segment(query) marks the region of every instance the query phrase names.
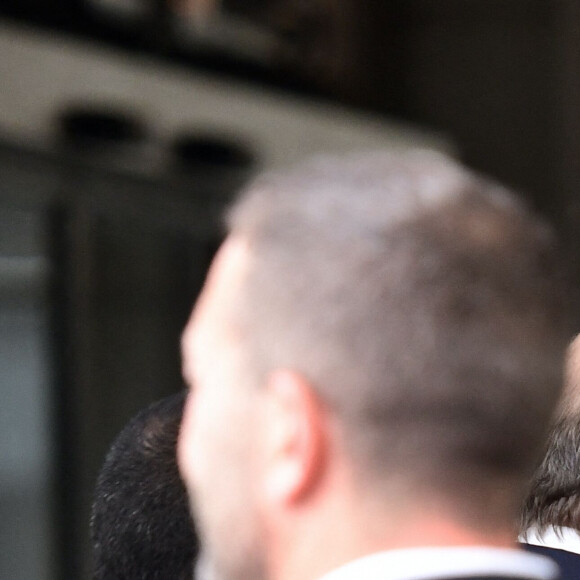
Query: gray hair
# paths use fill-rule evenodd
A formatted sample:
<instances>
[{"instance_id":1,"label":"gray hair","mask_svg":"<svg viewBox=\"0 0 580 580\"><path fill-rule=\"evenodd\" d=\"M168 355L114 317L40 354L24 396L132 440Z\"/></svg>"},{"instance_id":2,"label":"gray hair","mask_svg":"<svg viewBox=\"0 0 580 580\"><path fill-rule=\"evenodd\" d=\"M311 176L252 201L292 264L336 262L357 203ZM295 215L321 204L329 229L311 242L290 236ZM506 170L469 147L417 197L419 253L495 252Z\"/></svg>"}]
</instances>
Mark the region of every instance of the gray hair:
<instances>
[{"instance_id":1,"label":"gray hair","mask_svg":"<svg viewBox=\"0 0 580 580\"><path fill-rule=\"evenodd\" d=\"M349 455L367 474L384 481L396 474L456 496L468 483L483 485L492 480L517 482L518 493L530 473L560 391L563 354L569 337L566 283L562 279L555 234L517 198L503 188L472 173L442 154L419 150L406 153L380 152L321 158L286 174L269 174L257 179L243 194L229 215L230 234L245 239L250 249L250 266L237 302L237 321L244 334L248 370L257 384L273 369L282 367L295 369L307 378L344 427Z\"/></svg>"}]
</instances>

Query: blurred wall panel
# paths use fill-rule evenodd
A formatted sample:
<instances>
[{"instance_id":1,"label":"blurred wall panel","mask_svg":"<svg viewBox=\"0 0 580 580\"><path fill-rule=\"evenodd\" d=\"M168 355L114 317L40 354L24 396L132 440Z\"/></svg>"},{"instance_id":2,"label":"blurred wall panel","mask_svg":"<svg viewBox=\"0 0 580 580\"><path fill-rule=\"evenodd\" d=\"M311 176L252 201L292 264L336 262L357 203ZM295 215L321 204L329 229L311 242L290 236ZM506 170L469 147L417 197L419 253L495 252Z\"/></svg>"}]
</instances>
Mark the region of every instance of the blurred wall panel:
<instances>
[{"instance_id":1,"label":"blurred wall panel","mask_svg":"<svg viewBox=\"0 0 580 580\"><path fill-rule=\"evenodd\" d=\"M10 207L0 201L0 367L2 371L0 417L0 528L0 577L15 580L47 580L53 578L54 547L51 492L54 480L54 449L51 428L54 418L50 392L50 354L49 350L48 259L44 242L46 237L46 219L39 211Z\"/></svg>"}]
</instances>

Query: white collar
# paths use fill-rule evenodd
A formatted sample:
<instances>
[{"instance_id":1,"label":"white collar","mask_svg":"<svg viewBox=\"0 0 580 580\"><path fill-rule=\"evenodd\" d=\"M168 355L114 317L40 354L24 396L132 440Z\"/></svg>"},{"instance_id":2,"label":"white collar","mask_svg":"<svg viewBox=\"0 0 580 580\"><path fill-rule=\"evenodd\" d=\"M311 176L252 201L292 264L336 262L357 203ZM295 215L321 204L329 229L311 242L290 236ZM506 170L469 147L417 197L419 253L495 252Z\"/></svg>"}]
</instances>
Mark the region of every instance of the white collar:
<instances>
[{"instance_id":1,"label":"white collar","mask_svg":"<svg viewBox=\"0 0 580 580\"><path fill-rule=\"evenodd\" d=\"M573 528L556 526L548 526L544 531L540 532L534 525L523 534L519 536L519 541L534 545L564 550L578 554L580 554L580 533Z\"/></svg>"},{"instance_id":2,"label":"white collar","mask_svg":"<svg viewBox=\"0 0 580 580\"><path fill-rule=\"evenodd\" d=\"M459 578L471 574L494 576L507 576L516 579L552 580L558 577L558 568L550 559L515 549L480 547L446 547L442 548L429 547L396 550L377 553L353 561L323 576L320 580L429 580L435 578Z\"/></svg>"}]
</instances>

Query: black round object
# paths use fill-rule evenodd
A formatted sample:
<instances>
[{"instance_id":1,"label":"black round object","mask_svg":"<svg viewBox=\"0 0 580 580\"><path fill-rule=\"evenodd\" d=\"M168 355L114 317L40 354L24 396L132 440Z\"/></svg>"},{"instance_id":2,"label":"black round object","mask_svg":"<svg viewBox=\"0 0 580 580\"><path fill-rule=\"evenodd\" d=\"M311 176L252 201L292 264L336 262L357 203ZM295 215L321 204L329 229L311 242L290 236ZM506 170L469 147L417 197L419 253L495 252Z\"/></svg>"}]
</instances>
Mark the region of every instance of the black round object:
<instances>
[{"instance_id":1,"label":"black round object","mask_svg":"<svg viewBox=\"0 0 580 580\"><path fill-rule=\"evenodd\" d=\"M133 143L142 139L145 135L145 130L141 123L131 115L124 112L90 107L72 107L63 111L59 117L60 131L65 142L76 145L97 146L117 144L121 145Z\"/></svg>"},{"instance_id":2,"label":"black round object","mask_svg":"<svg viewBox=\"0 0 580 580\"><path fill-rule=\"evenodd\" d=\"M208 134L185 134L175 139L172 149L174 155L180 166L197 170L205 168L210 169L221 169L242 170L251 168L255 161L253 153L247 148L238 142L223 136Z\"/></svg>"}]
</instances>

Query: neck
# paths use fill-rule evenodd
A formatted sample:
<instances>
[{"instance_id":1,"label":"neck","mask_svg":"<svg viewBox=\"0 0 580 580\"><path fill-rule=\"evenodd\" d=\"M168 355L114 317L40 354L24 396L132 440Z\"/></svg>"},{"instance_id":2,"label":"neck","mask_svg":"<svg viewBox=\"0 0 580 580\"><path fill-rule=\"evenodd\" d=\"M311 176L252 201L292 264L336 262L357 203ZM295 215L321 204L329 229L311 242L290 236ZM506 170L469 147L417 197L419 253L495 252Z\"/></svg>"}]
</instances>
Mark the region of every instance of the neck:
<instances>
[{"instance_id":1,"label":"neck","mask_svg":"<svg viewBox=\"0 0 580 580\"><path fill-rule=\"evenodd\" d=\"M358 512L345 510L343 505L314 519L310 517L304 519L284 541L284 553L278 551L278 558L273 560L271 578L278 580L292 580L298 578L305 580L315 580L334 569L354 560L376 552L419 547L454 547L485 546L503 548L515 548L516 531L507 525L505 529L495 529L484 532L464 526L456 521L442 517L437 513L409 508L406 514L399 513L391 514L377 510L370 512L371 516L367 517Z\"/></svg>"}]
</instances>

